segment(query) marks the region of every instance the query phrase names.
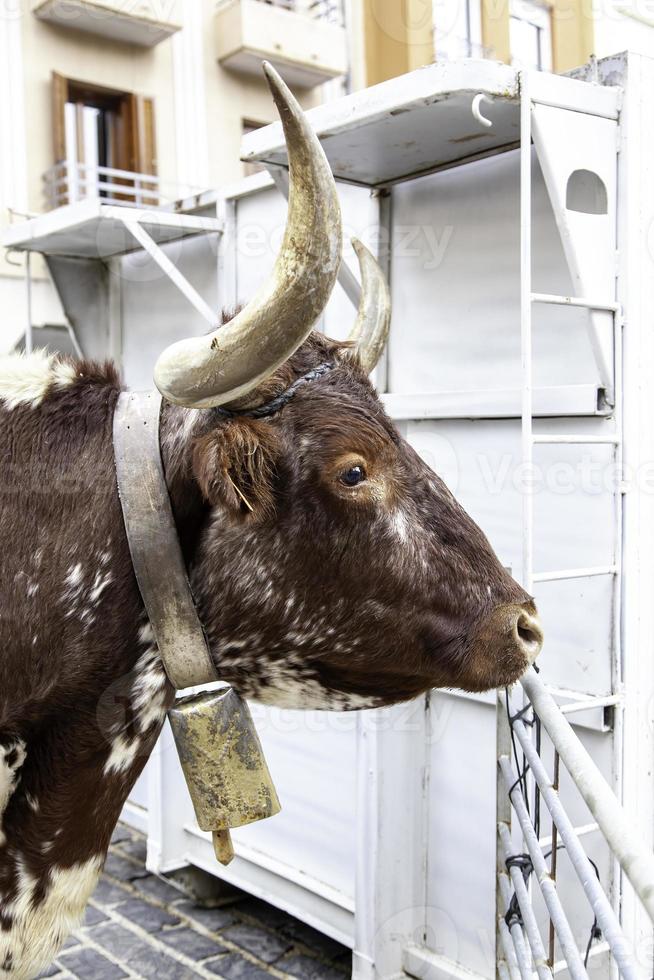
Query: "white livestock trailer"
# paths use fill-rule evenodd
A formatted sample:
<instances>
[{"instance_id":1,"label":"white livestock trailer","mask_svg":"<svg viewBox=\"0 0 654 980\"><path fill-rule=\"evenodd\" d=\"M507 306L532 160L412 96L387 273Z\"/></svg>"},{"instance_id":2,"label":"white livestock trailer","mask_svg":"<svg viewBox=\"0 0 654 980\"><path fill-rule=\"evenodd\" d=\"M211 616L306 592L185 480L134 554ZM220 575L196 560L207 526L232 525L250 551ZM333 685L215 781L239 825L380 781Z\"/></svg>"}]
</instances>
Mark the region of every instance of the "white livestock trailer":
<instances>
[{"instance_id":1,"label":"white livestock trailer","mask_svg":"<svg viewBox=\"0 0 654 980\"><path fill-rule=\"evenodd\" d=\"M341 190L345 228L375 248L390 277L395 312L387 357L376 378L390 416L488 534L501 559L536 597L547 630L540 675L528 677L518 697L439 691L407 706L345 715L253 708L284 810L279 817L235 832L236 858L228 868L217 868L210 841L197 827L167 730L124 813L148 833L148 865L159 872L194 864L289 911L353 948L353 976L360 979L532 977L652 977L654 793L654 636L651 613L654 594L654 111L654 61L623 54L562 77L478 61L437 64L311 111ZM249 297L272 263L285 221L285 153L279 124L246 136L243 157L268 169L173 211L144 211L88 200L11 228L5 244L44 255L84 353L117 356L130 386L146 388L159 350ZM322 327L336 338L349 331L359 289L349 253Z\"/></svg>"}]
</instances>

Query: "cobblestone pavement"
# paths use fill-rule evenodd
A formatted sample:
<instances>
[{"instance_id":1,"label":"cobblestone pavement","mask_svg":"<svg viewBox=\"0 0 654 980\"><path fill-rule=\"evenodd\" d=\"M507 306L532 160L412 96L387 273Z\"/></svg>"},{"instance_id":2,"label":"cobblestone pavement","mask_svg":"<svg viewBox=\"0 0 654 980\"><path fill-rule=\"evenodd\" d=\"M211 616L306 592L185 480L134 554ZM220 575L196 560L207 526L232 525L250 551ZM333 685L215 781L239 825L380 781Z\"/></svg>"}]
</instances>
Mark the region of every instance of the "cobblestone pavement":
<instances>
[{"instance_id":1,"label":"cobblestone pavement","mask_svg":"<svg viewBox=\"0 0 654 980\"><path fill-rule=\"evenodd\" d=\"M119 980L124 977L180 980L195 977L229 980L268 980L273 977L295 980L346 980L350 975L351 954L346 948L274 907L245 895L231 904L217 908L202 907L172 883L148 873L145 867L145 838L121 824L115 832L104 873L88 907L83 925L70 937L57 960L43 976L51 978L81 978L85 980Z\"/></svg>"}]
</instances>

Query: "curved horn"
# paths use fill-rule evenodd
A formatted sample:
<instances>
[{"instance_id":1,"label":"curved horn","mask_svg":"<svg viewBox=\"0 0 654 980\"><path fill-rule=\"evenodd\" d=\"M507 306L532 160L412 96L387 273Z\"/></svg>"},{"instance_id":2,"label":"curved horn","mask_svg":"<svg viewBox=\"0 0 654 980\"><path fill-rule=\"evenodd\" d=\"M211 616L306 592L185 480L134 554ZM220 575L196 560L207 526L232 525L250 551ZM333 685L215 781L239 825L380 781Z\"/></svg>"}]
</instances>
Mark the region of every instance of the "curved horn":
<instances>
[{"instance_id":1,"label":"curved horn","mask_svg":"<svg viewBox=\"0 0 654 980\"><path fill-rule=\"evenodd\" d=\"M392 305L388 284L380 266L369 250L357 239L353 238L352 242L360 267L362 282L362 294L356 321L348 340L355 345L354 351L366 373L370 373L376 366L387 342L390 326Z\"/></svg>"},{"instance_id":2,"label":"curved horn","mask_svg":"<svg viewBox=\"0 0 654 980\"><path fill-rule=\"evenodd\" d=\"M289 195L287 225L282 245L271 276L242 311L222 328L208 335L174 343L161 354L155 367L154 377L156 386L168 401L189 407L203 408L227 404L250 392L287 360L304 341L326 305L333 288L341 260L342 244L341 215L334 179L322 147L294 97L273 67L264 61L263 69L280 115L288 150L289 170Z\"/></svg>"}]
</instances>

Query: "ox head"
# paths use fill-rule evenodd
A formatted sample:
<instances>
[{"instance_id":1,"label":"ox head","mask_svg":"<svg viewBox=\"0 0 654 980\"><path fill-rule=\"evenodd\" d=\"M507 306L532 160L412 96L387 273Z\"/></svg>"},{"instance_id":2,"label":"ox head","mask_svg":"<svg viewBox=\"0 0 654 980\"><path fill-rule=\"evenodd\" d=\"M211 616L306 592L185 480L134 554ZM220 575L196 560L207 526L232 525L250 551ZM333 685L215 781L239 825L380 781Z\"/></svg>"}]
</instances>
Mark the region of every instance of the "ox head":
<instances>
[{"instance_id":1,"label":"ox head","mask_svg":"<svg viewBox=\"0 0 654 980\"><path fill-rule=\"evenodd\" d=\"M269 66L265 70L282 119L288 148L290 179L289 212L285 237L272 277L245 308L214 334L177 343L163 353L155 370L155 382L169 402L206 411L189 458L193 476L207 504L207 515L191 564L193 586L219 673L243 694L267 703L293 707L365 707L404 701L434 686L479 691L513 682L538 655L543 637L533 601L501 566L484 534L392 425L368 379L387 339L391 302L381 270L368 251L355 242L362 275L362 301L349 343L338 344L311 330L332 292L341 259L340 211L334 181L322 149L289 90Z\"/></svg>"}]
</instances>

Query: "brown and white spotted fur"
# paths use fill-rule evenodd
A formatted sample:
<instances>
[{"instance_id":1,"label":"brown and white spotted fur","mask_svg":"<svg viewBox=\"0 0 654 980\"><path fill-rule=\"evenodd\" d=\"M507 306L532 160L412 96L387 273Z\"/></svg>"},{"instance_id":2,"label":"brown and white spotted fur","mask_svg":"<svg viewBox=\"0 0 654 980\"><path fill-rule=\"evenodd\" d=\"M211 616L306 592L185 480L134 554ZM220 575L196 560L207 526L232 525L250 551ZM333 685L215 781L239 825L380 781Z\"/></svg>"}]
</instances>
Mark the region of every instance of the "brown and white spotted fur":
<instances>
[{"instance_id":1,"label":"brown and white spotted fur","mask_svg":"<svg viewBox=\"0 0 654 980\"><path fill-rule=\"evenodd\" d=\"M341 709L388 704L409 698L437 684L479 690L512 681L524 670L540 641L531 600L501 568L485 537L393 428L361 369L341 357L340 347L316 335L256 394L259 402L284 389L295 377L328 358L336 368L302 389L282 411L267 420L224 420L215 412L165 407L162 416L162 452L178 530L196 598L220 674L244 694L273 704ZM173 693L163 672L133 575L116 487L111 424L120 386L114 369L39 353L0 362L0 978L30 978L49 962L79 918L97 879L119 813L157 738ZM358 468L364 476L354 487L343 476Z\"/></svg>"}]
</instances>

